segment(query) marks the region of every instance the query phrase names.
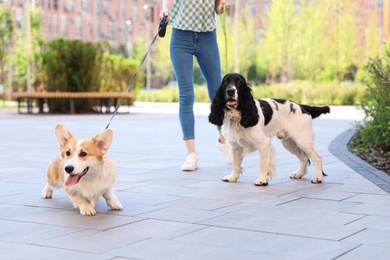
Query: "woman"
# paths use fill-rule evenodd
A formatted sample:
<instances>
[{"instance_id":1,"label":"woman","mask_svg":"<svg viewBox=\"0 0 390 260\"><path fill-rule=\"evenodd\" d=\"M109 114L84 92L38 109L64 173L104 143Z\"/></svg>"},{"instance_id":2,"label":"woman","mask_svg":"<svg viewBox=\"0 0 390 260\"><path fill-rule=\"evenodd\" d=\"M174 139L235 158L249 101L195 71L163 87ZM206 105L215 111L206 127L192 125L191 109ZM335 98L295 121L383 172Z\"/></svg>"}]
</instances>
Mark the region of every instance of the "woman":
<instances>
[{"instance_id":1,"label":"woman","mask_svg":"<svg viewBox=\"0 0 390 260\"><path fill-rule=\"evenodd\" d=\"M163 8L160 14L160 18L167 15L167 20L173 27L170 48L170 53L174 71L179 89L179 117L184 140L188 154L185 162L181 168L184 171L192 171L197 169L198 161L195 145L195 122L193 110L194 98L193 67L193 57L196 57L198 63L206 82L210 100L213 99L217 89L221 82L222 76L219 51L217 43L216 30L215 13L219 14L230 7L226 0L163 0L162 3ZM222 150L228 150L223 138L221 135L220 140Z\"/></svg>"}]
</instances>

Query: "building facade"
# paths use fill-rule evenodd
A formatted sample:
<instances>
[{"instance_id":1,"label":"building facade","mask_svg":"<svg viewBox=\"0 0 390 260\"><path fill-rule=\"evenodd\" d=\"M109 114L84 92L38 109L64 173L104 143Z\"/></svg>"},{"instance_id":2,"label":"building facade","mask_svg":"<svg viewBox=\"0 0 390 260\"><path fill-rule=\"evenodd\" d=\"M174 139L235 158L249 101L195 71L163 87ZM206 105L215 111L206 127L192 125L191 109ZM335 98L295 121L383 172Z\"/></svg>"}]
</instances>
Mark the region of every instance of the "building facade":
<instances>
[{"instance_id":1,"label":"building facade","mask_svg":"<svg viewBox=\"0 0 390 260\"><path fill-rule=\"evenodd\" d=\"M45 40L51 40L57 38L77 39L92 42L107 41L113 46L117 48L124 48L131 53L131 49L132 41L140 37L147 39L158 29L158 16L160 8L160 1L144 0L8 0L6 3L10 5L17 28L21 28L25 20L26 8L40 8L42 15L42 23Z\"/></svg>"}]
</instances>

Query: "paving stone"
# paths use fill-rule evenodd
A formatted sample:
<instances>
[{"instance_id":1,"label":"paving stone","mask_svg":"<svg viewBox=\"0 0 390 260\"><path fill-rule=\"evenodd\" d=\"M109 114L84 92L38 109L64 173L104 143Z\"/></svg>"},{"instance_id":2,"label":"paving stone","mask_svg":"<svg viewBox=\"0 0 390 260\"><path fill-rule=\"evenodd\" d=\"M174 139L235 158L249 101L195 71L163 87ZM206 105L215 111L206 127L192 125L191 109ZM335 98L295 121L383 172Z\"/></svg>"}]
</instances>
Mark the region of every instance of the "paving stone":
<instances>
[{"instance_id":1,"label":"paving stone","mask_svg":"<svg viewBox=\"0 0 390 260\"><path fill-rule=\"evenodd\" d=\"M51 200L41 199L41 191L45 184L45 171L47 165L59 151L53 128L58 123L65 124L76 137L89 138L105 128L111 115L18 115L15 109L0 110L0 140L2 145L9 148L0 151L2 166L0 170L0 250L2 259L50 259L56 258L86 259L277 259L388 259L390 242L390 185L387 179L348 153L345 146L357 117L353 107L331 107L332 113L312 121L316 136L315 144L323 159L324 170L328 175L320 186L311 184L310 180L315 171L313 164L302 180L292 180L288 177L298 166L297 159L286 151L278 140L273 140L277 156L277 168L278 178L272 179L267 187L256 187L252 185L259 175L259 155L255 153L249 154L243 162L243 173L237 183L226 183L221 181L222 177L230 173L231 167L223 153L217 149L218 133L215 126L208 123L209 104L195 104L197 148L200 168L193 172L181 172L180 167L185 159L186 151L182 141L179 121L177 115L177 104L152 104L138 103L130 109L130 114L118 114L110 126L115 132L114 141L108 153L116 162L118 169L115 193L125 208L121 211L111 211L102 198L96 205L97 215L92 217L80 216L78 209L73 208L64 190L57 190Z\"/></svg>"}]
</instances>

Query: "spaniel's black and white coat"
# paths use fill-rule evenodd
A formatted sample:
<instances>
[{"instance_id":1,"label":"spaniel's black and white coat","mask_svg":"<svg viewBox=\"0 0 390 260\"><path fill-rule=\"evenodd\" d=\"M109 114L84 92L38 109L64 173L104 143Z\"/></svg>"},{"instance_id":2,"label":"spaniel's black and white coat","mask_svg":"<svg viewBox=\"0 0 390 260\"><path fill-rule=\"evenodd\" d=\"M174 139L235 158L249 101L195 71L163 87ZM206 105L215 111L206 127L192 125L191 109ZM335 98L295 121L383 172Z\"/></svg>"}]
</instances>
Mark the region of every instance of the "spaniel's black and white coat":
<instances>
[{"instance_id":1,"label":"spaniel's black and white coat","mask_svg":"<svg viewBox=\"0 0 390 260\"><path fill-rule=\"evenodd\" d=\"M229 73L223 79L221 84L211 105L211 112L209 116L209 122L221 127L222 135L224 136L231 148L233 169L230 175L224 177L223 180L229 182L236 182L242 170L241 166L245 153L258 150L260 153L260 177L255 181L255 185L260 186L264 186L268 185L269 177L276 177L275 166L275 152L271 140L272 136L277 136L282 142L284 147L298 158L300 162L299 169L290 176L293 179L300 179L307 171L307 166L311 159L314 163L316 170L315 176L311 179L312 183L321 183L325 174L323 173L322 158L313 145L315 136L312 126L312 120L322 114L329 113L331 109L327 106L321 107L298 104L284 99L268 99L254 100L250 86L242 75L235 73Z\"/></svg>"}]
</instances>

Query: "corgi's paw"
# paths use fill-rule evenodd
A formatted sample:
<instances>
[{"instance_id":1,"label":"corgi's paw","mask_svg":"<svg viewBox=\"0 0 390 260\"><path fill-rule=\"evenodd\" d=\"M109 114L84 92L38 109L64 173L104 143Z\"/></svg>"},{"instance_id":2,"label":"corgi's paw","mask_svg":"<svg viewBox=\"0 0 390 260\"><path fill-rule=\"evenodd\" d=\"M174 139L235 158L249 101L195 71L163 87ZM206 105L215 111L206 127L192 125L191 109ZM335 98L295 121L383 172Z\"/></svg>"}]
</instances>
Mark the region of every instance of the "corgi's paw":
<instances>
[{"instance_id":1,"label":"corgi's paw","mask_svg":"<svg viewBox=\"0 0 390 260\"><path fill-rule=\"evenodd\" d=\"M90 205L85 206L81 207L80 208L80 214L86 216L94 216L96 213L95 209Z\"/></svg>"},{"instance_id":2,"label":"corgi's paw","mask_svg":"<svg viewBox=\"0 0 390 260\"><path fill-rule=\"evenodd\" d=\"M122 204L118 201L120 200L115 200L117 201L113 201L107 202L108 206L113 210L121 210L123 209Z\"/></svg>"},{"instance_id":3,"label":"corgi's paw","mask_svg":"<svg viewBox=\"0 0 390 260\"><path fill-rule=\"evenodd\" d=\"M41 194L42 198L47 199L48 199L52 198L53 190L48 187L48 185L46 185L44 189L43 189Z\"/></svg>"}]
</instances>

